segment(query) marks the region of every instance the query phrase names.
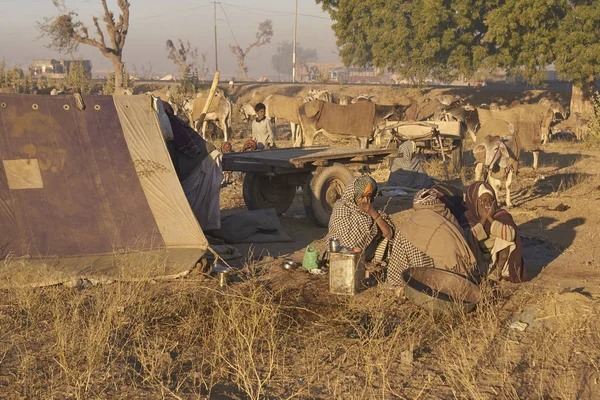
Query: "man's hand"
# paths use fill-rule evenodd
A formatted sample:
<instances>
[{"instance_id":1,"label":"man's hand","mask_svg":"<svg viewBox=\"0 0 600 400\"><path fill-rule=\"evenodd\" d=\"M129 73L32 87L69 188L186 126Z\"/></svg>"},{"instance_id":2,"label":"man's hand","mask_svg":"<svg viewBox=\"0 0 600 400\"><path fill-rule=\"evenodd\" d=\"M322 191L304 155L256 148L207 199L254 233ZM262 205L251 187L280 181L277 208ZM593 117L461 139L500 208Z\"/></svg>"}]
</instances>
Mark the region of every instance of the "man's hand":
<instances>
[{"instance_id":1,"label":"man's hand","mask_svg":"<svg viewBox=\"0 0 600 400\"><path fill-rule=\"evenodd\" d=\"M374 210L375 212L374 208L371 203L370 198L371 197L366 196L359 198L357 206L361 212L369 214L371 214Z\"/></svg>"}]
</instances>

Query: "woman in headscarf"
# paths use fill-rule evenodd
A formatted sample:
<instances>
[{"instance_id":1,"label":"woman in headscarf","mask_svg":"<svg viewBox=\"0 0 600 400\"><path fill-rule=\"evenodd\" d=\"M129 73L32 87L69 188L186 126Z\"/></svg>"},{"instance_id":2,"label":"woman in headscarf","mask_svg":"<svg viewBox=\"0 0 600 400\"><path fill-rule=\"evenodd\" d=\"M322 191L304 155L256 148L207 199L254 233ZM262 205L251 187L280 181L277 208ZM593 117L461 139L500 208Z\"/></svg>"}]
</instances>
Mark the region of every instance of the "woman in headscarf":
<instances>
[{"instance_id":1,"label":"woman in headscarf","mask_svg":"<svg viewBox=\"0 0 600 400\"><path fill-rule=\"evenodd\" d=\"M470 227L468 234L469 242L478 262L479 271L482 276L488 276L492 274L501 279L507 279L514 283L524 281L526 277L526 272L523 266L522 242L516 225L511 215L506 210L499 208L494 190L487 182L475 182L468 187L466 193L466 202L468 210L465 214Z\"/></svg>"},{"instance_id":2,"label":"woman in headscarf","mask_svg":"<svg viewBox=\"0 0 600 400\"><path fill-rule=\"evenodd\" d=\"M402 282L401 273L409 267L432 267L452 271L465 276L471 276L476 266L476 260L454 215L440 199L442 195L435 189L423 189L415 195L413 203L414 211L408 220L396 231L392 245L388 265L388 283L392 286L400 286Z\"/></svg>"},{"instance_id":3,"label":"woman in headscarf","mask_svg":"<svg viewBox=\"0 0 600 400\"><path fill-rule=\"evenodd\" d=\"M374 258L376 247L382 249L393 236L393 229L391 223L385 214L379 212L374 208L372 203L378 192L376 180L368 176L363 176L356 179L347 185L340 199L334 204L329 224L328 238L338 238L342 246L352 249L359 249L365 252L365 259L370 260Z\"/></svg>"}]
</instances>

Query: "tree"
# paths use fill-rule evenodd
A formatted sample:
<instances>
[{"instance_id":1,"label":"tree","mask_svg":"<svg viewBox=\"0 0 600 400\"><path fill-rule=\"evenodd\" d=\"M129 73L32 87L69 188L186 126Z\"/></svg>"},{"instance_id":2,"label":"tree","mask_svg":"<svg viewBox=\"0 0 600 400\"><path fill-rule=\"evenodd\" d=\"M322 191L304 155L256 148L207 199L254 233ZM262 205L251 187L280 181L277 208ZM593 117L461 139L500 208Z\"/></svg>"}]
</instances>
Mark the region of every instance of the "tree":
<instances>
[{"instance_id":1,"label":"tree","mask_svg":"<svg viewBox=\"0 0 600 400\"><path fill-rule=\"evenodd\" d=\"M123 49L129 29L129 12L130 4L128 0L116 0L121 12L117 21L113 12L108 9L107 0L101 0L104 12L101 19L108 35L108 41L100 25L100 18L93 16L93 22L96 32L96 38L90 37L88 27L78 20L78 14L66 8L62 0L53 0L54 5L61 13L55 18L44 18L44 22L37 22L38 30L45 36L50 37L51 43L46 47L64 53L72 53L78 50L80 44L90 45L97 48L104 56L112 61L114 72L114 86L116 91L122 91L125 77L125 66L122 60Z\"/></svg>"},{"instance_id":2,"label":"tree","mask_svg":"<svg viewBox=\"0 0 600 400\"><path fill-rule=\"evenodd\" d=\"M579 112L589 118L594 112L592 100L595 80L600 74L600 0L505 0L496 8L488 13L488 35L486 39L498 46L497 64L512 68L529 82L538 83L543 79L543 70L549 64L553 62L561 77L573 83L570 113Z\"/></svg>"},{"instance_id":3,"label":"tree","mask_svg":"<svg viewBox=\"0 0 600 400\"><path fill-rule=\"evenodd\" d=\"M248 70L245 61L248 52L254 48L260 47L270 43L273 35L272 21L268 19L259 24L258 30L256 33L256 40L244 49L238 44L234 45L230 45L230 48L237 58L238 66L239 70L243 75L245 79L249 79L247 74Z\"/></svg>"},{"instance_id":4,"label":"tree","mask_svg":"<svg viewBox=\"0 0 600 400\"><path fill-rule=\"evenodd\" d=\"M585 110L587 116L591 111L592 83L600 72L600 0L395 0L391 1L373 0L315 0L330 14L344 64L362 67L370 65L402 73L407 77L418 81L427 77L436 78L446 81L459 77L471 77L480 69L506 68L508 72L529 82L539 84L545 79L545 68L553 62L561 76L574 83L571 111Z\"/></svg>"},{"instance_id":5,"label":"tree","mask_svg":"<svg viewBox=\"0 0 600 400\"><path fill-rule=\"evenodd\" d=\"M192 49L189 40L185 43L180 39L178 39L179 47L175 46L172 40L168 39L166 42L166 47L168 54L168 58L177 65L181 76L187 75L193 69L197 63L198 55L198 49L196 48Z\"/></svg>"},{"instance_id":6,"label":"tree","mask_svg":"<svg viewBox=\"0 0 600 400\"><path fill-rule=\"evenodd\" d=\"M271 62L273 67L278 73L291 76L293 67L292 63L293 59L293 44L288 41L285 41L278 44L276 53L272 57ZM304 49L300 46L296 46L296 64L299 69L305 68L308 74L307 62L316 62L318 59L317 49Z\"/></svg>"},{"instance_id":7,"label":"tree","mask_svg":"<svg viewBox=\"0 0 600 400\"><path fill-rule=\"evenodd\" d=\"M81 61L73 60L70 64L68 71L65 75L64 82L64 86L69 89L74 93L84 94L86 95L91 93L92 85L91 74L85 70L83 63Z\"/></svg>"}]
</instances>

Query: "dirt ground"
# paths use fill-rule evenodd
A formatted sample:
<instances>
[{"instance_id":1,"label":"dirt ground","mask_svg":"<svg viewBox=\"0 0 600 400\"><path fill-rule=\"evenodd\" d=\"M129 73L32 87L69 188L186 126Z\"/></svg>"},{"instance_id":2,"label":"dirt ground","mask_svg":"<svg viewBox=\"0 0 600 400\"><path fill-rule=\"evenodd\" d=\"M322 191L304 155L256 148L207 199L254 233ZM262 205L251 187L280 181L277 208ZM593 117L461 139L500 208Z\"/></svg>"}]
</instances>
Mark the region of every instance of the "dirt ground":
<instances>
[{"instance_id":1,"label":"dirt ground","mask_svg":"<svg viewBox=\"0 0 600 400\"><path fill-rule=\"evenodd\" d=\"M219 288L214 280L198 268L185 278L171 282L141 282L94 286L81 281L73 287L57 287L35 290L0 288L0 398L78 398L353 399L373 398L390 399L600 399L600 256L598 226L600 222L600 147L589 144L553 141L544 148L538 172L531 169L532 154L522 156L519 176L513 184L513 215L524 240L524 258L530 280L520 284L485 282L481 287L483 300L471 314L434 315L411 304L399 293L375 285L350 298L328 293L328 275L311 275L301 270L285 271L280 267L283 257L301 261L305 247L312 243L323 251L326 229L315 227L304 214L300 189L291 207L279 220L293 242L235 245L243 256L231 264L242 269L227 288ZM486 92L486 88L464 88L458 93L476 103L556 97L568 105L568 93L528 92ZM375 93L382 102L394 103L395 96L432 95L454 89L419 90L369 86L341 88L348 93ZM473 182L473 159L466 145L464 175L447 174L439 159L426 163L426 170L433 176L460 186ZM220 196L223 216L245 210L240 183L223 188ZM411 205L411 198L378 198L376 202L400 225ZM238 101L248 101L255 90L296 94L308 89L294 84L238 88ZM249 128L234 118L234 146L240 146ZM279 147L291 146L283 123L277 129ZM381 167L372 172L378 182L386 182L390 170ZM524 331L511 328L513 321L527 324ZM334 145L354 146L352 141Z\"/></svg>"}]
</instances>

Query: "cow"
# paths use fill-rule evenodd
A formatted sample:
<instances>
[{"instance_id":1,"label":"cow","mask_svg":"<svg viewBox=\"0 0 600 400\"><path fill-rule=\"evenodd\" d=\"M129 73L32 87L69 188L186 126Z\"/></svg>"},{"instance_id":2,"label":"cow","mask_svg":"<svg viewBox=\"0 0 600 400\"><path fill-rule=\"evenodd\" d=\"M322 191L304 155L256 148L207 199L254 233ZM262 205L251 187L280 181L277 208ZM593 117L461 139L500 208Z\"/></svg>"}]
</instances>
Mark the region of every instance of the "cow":
<instances>
[{"instance_id":1,"label":"cow","mask_svg":"<svg viewBox=\"0 0 600 400\"><path fill-rule=\"evenodd\" d=\"M490 119L483 124L478 134L475 148L473 149L473 153L476 160L475 179L477 181L481 180L482 174L484 174L484 180L488 181L496 193L498 199L498 192L503 181L504 181L506 192L506 206L512 208L510 188L514 175L518 172L520 149L518 142L518 133L516 134L514 125L503 120Z\"/></svg>"},{"instance_id":2,"label":"cow","mask_svg":"<svg viewBox=\"0 0 600 400\"><path fill-rule=\"evenodd\" d=\"M317 100L311 102L303 103L298 110L301 128L300 145L309 146L313 145L315 137L319 132L332 139L337 139L349 137L354 137L358 139L360 148L367 148L369 141L373 139L378 126L385 125L385 121L402 121L404 107L396 105L390 106L377 105L369 102L361 102L349 105L336 105Z\"/></svg>"},{"instance_id":3,"label":"cow","mask_svg":"<svg viewBox=\"0 0 600 400\"><path fill-rule=\"evenodd\" d=\"M533 154L533 169L537 171L539 156L543 141L547 138L550 127L555 119L553 108L547 105L541 104L522 104L510 108L497 110L477 108L479 120L482 126L489 120L496 119L504 121L513 125L515 129L521 151L531 151Z\"/></svg>"},{"instance_id":4,"label":"cow","mask_svg":"<svg viewBox=\"0 0 600 400\"><path fill-rule=\"evenodd\" d=\"M334 98L332 94L326 90L321 89L321 90L314 89L310 89L307 94L305 101L306 102L317 100L325 101L326 102L332 103L334 102Z\"/></svg>"},{"instance_id":5,"label":"cow","mask_svg":"<svg viewBox=\"0 0 600 400\"><path fill-rule=\"evenodd\" d=\"M274 124L277 119L281 119L290 123L290 127L293 141L295 146L299 146L301 142L300 127L300 121L298 115L298 110L304 101L300 98L296 98L280 95L269 95L262 101L266 108L266 116ZM251 117L256 115L254 108L251 104L246 104L241 107L242 116L243 114L245 121L250 121Z\"/></svg>"},{"instance_id":6,"label":"cow","mask_svg":"<svg viewBox=\"0 0 600 400\"><path fill-rule=\"evenodd\" d=\"M232 108L231 103L221 92L216 92L203 122L201 130L203 139L206 139L206 128L208 120L218 123L224 134L224 140L225 142L229 141L229 134L231 127L231 120ZM197 125L204 108L207 98L202 96L200 93L193 99L187 101L184 105L184 110L188 116L190 126L194 129L200 132Z\"/></svg>"}]
</instances>

